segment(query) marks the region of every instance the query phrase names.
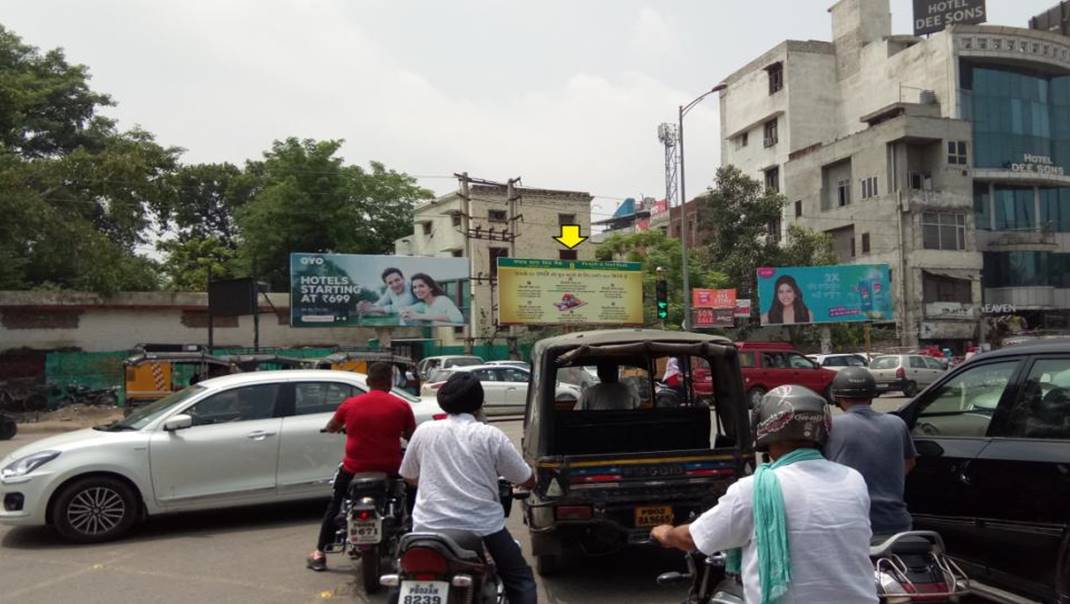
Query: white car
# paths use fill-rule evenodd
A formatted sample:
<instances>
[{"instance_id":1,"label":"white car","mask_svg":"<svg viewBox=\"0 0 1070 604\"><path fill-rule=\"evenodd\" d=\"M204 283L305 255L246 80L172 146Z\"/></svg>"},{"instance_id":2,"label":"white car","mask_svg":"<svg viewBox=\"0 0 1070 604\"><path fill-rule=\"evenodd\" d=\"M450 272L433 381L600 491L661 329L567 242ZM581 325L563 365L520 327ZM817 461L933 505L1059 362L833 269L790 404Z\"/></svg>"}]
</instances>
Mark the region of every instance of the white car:
<instances>
[{"instance_id":1,"label":"white car","mask_svg":"<svg viewBox=\"0 0 1070 604\"><path fill-rule=\"evenodd\" d=\"M863 355L850 353L845 353L841 354L821 354L809 355L807 356L821 367L834 371L838 371L846 367L867 367L868 361Z\"/></svg>"},{"instance_id":2,"label":"white car","mask_svg":"<svg viewBox=\"0 0 1070 604\"><path fill-rule=\"evenodd\" d=\"M417 371L421 380L426 381L434 370L445 369L463 366L473 366L485 364L483 359L477 356L465 355L448 355L444 356L435 356L422 359L417 366Z\"/></svg>"},{"instance_id":3,"label":"white car","mask_svg":"<svg viewBox=\"0 0 1070 604\"><path fill-rule=\"evenodd\" d=\"M514 360L496 360L494 361L487 361L485 365L518 367L525 370L530 371L530 364L524 361Z\"/></svg>"},{"instance_id":4,"label":"white car","mask_svg":"<svg viewBox=\"0 0 1070 604\"><path fill-rule=\"evenodd\" d=\"M451 369L441 369L433 373L428 381L423 384L420 394L426 397L435 395L451 374L457 372L471 372L478 378L483 386L485 399L484 408L488 414L497 410L515 412L525 410L530 374L528 370L518 367L488 364L475 366L456 367ZM581 389L571 384L557 382L556 397L560 399L571 398L576 401L580 400Z\"/></svg>"},{"instance_id":5,"label":"white car","mask_svg":"<svg viewBox=\"0 0 1070 604\"><path fill-rule=\"evenodd\" d=\"M206 380L141 408L116 423L45 438L18 449L0 461L0 523L11 525L52 525L63 537L76 542L98 542L121 536L144 516L176 512L330 497L330 484L344 452L344 435L320 433L341 401L366 391L365 375L344 371L316 370L288 370L242 373ZM418 423L446 417L437 403L396 389L391 392L411 405Z\"/></svg>"}]
</instances>

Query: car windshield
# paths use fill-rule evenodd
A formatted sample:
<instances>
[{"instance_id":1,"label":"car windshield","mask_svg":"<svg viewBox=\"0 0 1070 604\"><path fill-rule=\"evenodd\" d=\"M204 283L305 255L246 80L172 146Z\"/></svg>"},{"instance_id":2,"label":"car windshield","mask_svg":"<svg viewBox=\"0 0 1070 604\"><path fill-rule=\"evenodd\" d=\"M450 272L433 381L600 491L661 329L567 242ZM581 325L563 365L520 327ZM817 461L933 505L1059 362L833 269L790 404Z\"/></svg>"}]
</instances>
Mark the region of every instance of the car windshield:
<instances>
[{"instance_id":1,"label":"car windshield","mask_svg":"<svg viewBox=\"0 0 1070 604\"><path fill-rule=\"evenodd\" d=\"M421 399L403 390L396 388L392 388L391 393L396 396L410 403L417 403L421 401Z\"/></svg>"},{"instance_id":2,"label":"car windshield","mask_svg":"<svg viewBox=\"0 0 1070 604\"><path fill-rule=\"evenodd\" d=\"M446 381L448 378L455 371L448 369L436 369L431 371L426 381L432 383Z\"/></svg>"},{"instance_id":3,"label":"car windshield","mask_svg":"<svg viewBox=\"0 0 1070 604\"><path fill-rule=\"evenodd\" d=\"M128 416L111 424L97 427L97 429L111 431L140 430L171 410L175 406L182 403L204 391L206 387L199 385L193 385L172 394L135 410Z\"/></svg>"},{"instance_id":4,"label":"car windshield","mask_svg":"<svg viewBox=\"0 0 1070 604\"><path fill-rule=\"evenodd\" d=\"M445 365L450 367L471 366L483 364L483 360L477 357L455 357L446 361Z\"/></svg>"},{"instance_id":5,"label":"car windshield","mask_svg":"<svg viewBox=\"0 0 1070 604\"><path fill-rule=\"evenodd\" d=\"M874 359L870 365L870 369L891 369L899 366L899 358L895 356L884 356Z\"/></svg>"}]
</instances>

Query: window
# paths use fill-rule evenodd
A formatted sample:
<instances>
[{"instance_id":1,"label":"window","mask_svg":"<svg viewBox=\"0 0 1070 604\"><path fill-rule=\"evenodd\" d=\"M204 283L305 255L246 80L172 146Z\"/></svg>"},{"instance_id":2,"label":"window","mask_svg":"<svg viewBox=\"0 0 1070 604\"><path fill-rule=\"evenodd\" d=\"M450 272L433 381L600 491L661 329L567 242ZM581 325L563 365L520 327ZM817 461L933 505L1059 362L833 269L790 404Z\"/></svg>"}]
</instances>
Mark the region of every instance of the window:
<instances>
[{"instance_id":1,"label":"window","mask_svg":"<svg viewBox=\"0 0 1070 604\"><path fill-rule=\"evenodd\" d=\"M926 364L924 358L919 356L909 356L909 364L910 368L915 369L927 369Z\"/></svg>"},{"instance_id":2,"label":"window","mask_svg":"<svg viewBox=\"0 0 1070 604\"><path fill-rule=\"evenodd\" d=\"M279 384L263 384L232 389L214 395L196 404L186 411L192 418L192 426L210 425L271 418L274 413Z\"/></svg>"},{"instance_id":3,"label":"window","mask_svg":"<svg viewBox=\"0 0 1070 604\"><path fill-rule=\"evenodd\" d=\"M934 274L927 271L923 273L923 299L925 303L936 302L955 302L968 305L972 302L971 281L964 279L957 279Z\"/></svg>"},{"instance_id":4,"label":"window","mask_svg":"<svg viewBox=\"0 0 1070 604\"><path fill-rule=\"evenodd\" d=\"M935 358L931 357L922 357L927 369L933 370L937 370L942 371L946 369L944 365L940 361Z\"/></svg>"},{"instance_id":5,"label":"window","mask_svg":"<svg viewBox=\"0 0 1070 604\"><path fill-rule=\"evenodd\" d=\"M454 326L453 329L453 334L456 335L463 335L465 331L466 327L464 326Z\"/></svg>"},{"instance_id":6,"label":"window","mask_svg":"<svg viewBox=\"0 0 1070 604\"><path fill-rule=\"evenodd\" d=\"M772 95L780 91L783 87L783 64L778 62L766 68L768 74L769 86L769 94Z\"/></svg>"},{"instance_id":7,"label":"window","mask_svg":"<svg viewBox=\"0 0 1070 604\"><path fill-rule=\"evenodd\" d=\"M962 141L947 141L948 159L948 165L962 165L964 166L968 164L967 157L967 151L966 142Z\"/></svg>"},{"instance_id":8,"label":"window","mask_svg":"<svg viewBox=\"0 0 1070 604\"><path fill-rule=\"evenodd\" d=\"M850 253L851 258L856 256L856 239L852 236L849 241L849 247Z\"/></svg>"},{"instance_id":9,"label":"window","mask_svg":"<svg viewBox=\"0 0 1070 604\"><path fill-rule=\"evenodd\" d=\"M800 218L803 213L803 205L801 200L794 201L794 208L795 214L794 214L796 218Z\"/></svg>"},{"instance_id":10,"label":"window","mask_svg":"<svg viewBox=\"0 0 1070 604\"><path fill-rule=\"evenodd\" d=\"M527 384L529 381L529 373L516 368L501 368L500 371L504 381L516 383L522 383Z\"/></svg>"},{"instance_id":11,"label":"window","mask_svg":"<svg viewBox=\"0 0 1070 604\"><path fill-rule=\"evenodd\" d=\"M578 260L577 250L559 250L559 260Z\"/></svg>"},{"instance_id":12,"label":"window","mask_svg":"<svg viewBox=\"0 0 1070 604\"><path fill-rule=\"evenodd\" d=\"M768 224L767 229L767 233L771 241L775 242L779 242L781 237L781 219L778 218ZM692 241L695 240L693 236Z\"/></svg>"},{"instance_id":13,"label":"window","mask_svg":"<svg viewBox=\"0 0 1070 604\"><path fill-rule=\"evenodd\" d=\"M1033 187L1021 187L997 185L994 188L994 206L995 230L1032 230L1037 227L1036 204L1036 195Z\"/></svg>"},{"instance_id":14,"label":"window","mask_svg":"<svg viewBox=\"0 0 1070 604\"><path fill-rule=\"evenodd\" d=\"M749 140L749 132L743 132L734 138L735 147L737 150L742 148L747 147Z\"/></svg>"},{"instance_id":15,"label":"window","mask_svg":"<svg viewBox=\"0 0 1070 604\"><path fill-rule=\"evenodd\" d=\"M754 353L750 352L741 352L739 356L740 366L747 368L755 367Z\"/></svg>"},{"instance_id":16,"label":"window","mask_svg":"<svg viewBox=\"0 0 1070 604\"><path fill-rule=\"evenodd\" d=\"M762 367L767 368L777 368L782 369L788 367L788 361L783 353L765 353L761 353Z\"/></svg>"},{"instance_id":17,"label":"window","mask_svg":"<svg viewBox=\"0 0 1070 604\"><path fill-rule=\"evenodd\" d=\"M870 239L870 233L863 233L861 236L861 241L862 253L865 254L869 253L871 248Z\"/></svg>"},{"instance_id":18,"label":"window","mask_svg":"<svg viewBox=\"0 0 1070 604\"><path fill-rule=\"evenodd\" d=\"M1018 364L1016 360L974 366L961 373L928 394L927 401L923 402L913 433L922 436L952 436L981 437L985 436L993 414Z\"/></svg>"},{"instance_id":19,"label":"window","mask_svg":"<svg viewBox=\"0 0 1070 604\"><path fill-rule=\"evenodd\" d=\"M779 183L779 167L773 167L768 169L764 173L765 187L767 191L780 192Z\"/></svg>"},{"instance_id":20,"label":"window","mask_svg":"<svg viewBox=\"0 0 1070 604\"><path fill-rule=\"evenodd\" d=\"M579 223L577 223L576 214L559 214L558 219L559 225L575 225Z\"/></svg>"},{"instance_id":21,"label":"window","mask_svg":"<svg viewBox=\"0 0 1070 604\"><path fill-rule=\"evenodd\" d=\"M1070 439L1070 359L1043 359L1035 362L1023 387L1019 399L1014 405L1009 413L1008 436L1027 438L1050 439Z\"/></svg>"},{"instance_id":22,"label":"window","mask_svg":"<svg viewBox=\"0 0 1070 604\"><path fill-rule=\"evenodd\" d=\"M325 413L333 413L344 399L364 392L357 390L351 385L334 382L306 382L295 384L294 397L294 415L301 415Z\"/></svg>"},{"instance_id":23,"label":"window","mask_svg":"<svg viewBox=\"0 0 1070 604\"><path fill-rule=\"evenodd\" d=\"M422 231L424 235L431 235L432 231L432 222L426 221L421 223L422 227Z\"/></svg>"},{"instance_id":24,"label":"window","mask_svg":"<svg viewBox=\"0 0 1070 604\"><path fill-rule=\"evenodd\" d=\"M493 222L507 222L507 212L504 210L488 210L488 221Z\"/></svg>"},{"instance_id":25,"label":"window","mask_svg":"<svg viewBox=\"0 0 1070 604\"><path fill-rule=\"evenodd\" d=\"M817 367L815 363L809 359L799 354L791 353L787 355L788 357L788 363L791 368L798 369L813 369Z\"/></svg>"},{"instance_id":26,"label":"window","mask_svg":"<svg viewBox=\"0 0 1070 604\"><path fill-rule=\"evenodd\" d=\"M778 138L777 119L775 119L769 121L764 124L764 147L770 147L776 145L778 142Z\"/></svg>"},{"instance_id":27,"label":"window","mask_svg":"<svg viewBox=\"0 0 1070 604\"><path fill-rule=\"evenodd\" d=\"M920 172L911 172L909 175L909 180L910 188L916 190L932 190L932 182L930 173Z\"/></svg>"},{"instance_id":28,"label":"window","mask_svg":"<svg viewBox=\"0 0 1070 604\"><path fill-rule=\"evenodd\" d=\"M451 226L456 227L461 226L462 222L462 217L460 213L452 213L451 216Z\"/></svg>"},{"instance_id":29,"label":"window","mask_svg":"<svg viewBox=\"0 0 1070 604\"><path fill-rule=\"evenodd\" d=\"M878 177L872 176L861 180L862 199L867 199L879 196L878 187Z\"/></svg>"},{"instance_id":30,"label":"window","mask_svg":"<svg viewBox=\"0 0 1070 604\"><path fill-rule=\"evenodd\" d=\"M926 212L921 215L923 245L925 249L961 251L965 249L966 218L964 214L956 213L944 213Z\"/></svg>"},{"instance_id":31,"label":"window","mask_svg":"<svg viewBox=\"0 0 1070 604\"><path fill-rule=\"evenodd\" d=\"M837 207L844 207L850 204L851 195L850 182L849 180L841 180L837 182L836 189L836 195Z\"/></svg>"},{"instance_id":32,"label":"window","mask_svg":"<svg viewBox=\"0 0 1070 604\"><path fill-rule=\"evenodd\" d=\"M497 259L500 258L508 257L508 248L496 247L491 247L489 250L489 259L490 263L489 268L489 272L492 277L497 276L498 269L497 264Z\"/></svg>"}]
</instances>

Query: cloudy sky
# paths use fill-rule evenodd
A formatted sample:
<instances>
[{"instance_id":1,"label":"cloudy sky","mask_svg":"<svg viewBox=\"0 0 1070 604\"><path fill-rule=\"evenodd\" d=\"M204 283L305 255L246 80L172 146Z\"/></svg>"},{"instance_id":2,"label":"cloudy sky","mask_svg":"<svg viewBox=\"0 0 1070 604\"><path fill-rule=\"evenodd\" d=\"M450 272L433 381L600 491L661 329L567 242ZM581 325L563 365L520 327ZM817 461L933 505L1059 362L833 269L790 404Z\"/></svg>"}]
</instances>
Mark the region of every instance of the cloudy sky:
<instances>
[{"instance_id":1,"label":"cloudy sky","mask_svg":"<svg viewBox=\"0 0 1070 604\"><path fill-rule=\"evenodd\" d=\"M0 22L40 48L64 47L70 61L89 65L95 89L112 94L119 105L111 112L125 128L137 124L155 133L161 143L186 148L185 162L240 162L260 156L274 138L343 138L346 161L364 164L373 159L420 177L423 184L441 194L455 187L454 171L497 180L520 176L524 186L584 190L596 196L596 219L611 211L622 197L664 194L663 150L655 135L659 122L675 120L676 109L784 38L830 40L829 0L544 0L526 3L483 0L184 0L180 2L120 0L2 0ZM689 196L708 186L719 158L716 102L712 97L689 114L686 123ZM989 23L1022 26L1057 0L988 0ZM911 0L891 0L895 33L910 33Z\"/></svg>"}]
</instances>

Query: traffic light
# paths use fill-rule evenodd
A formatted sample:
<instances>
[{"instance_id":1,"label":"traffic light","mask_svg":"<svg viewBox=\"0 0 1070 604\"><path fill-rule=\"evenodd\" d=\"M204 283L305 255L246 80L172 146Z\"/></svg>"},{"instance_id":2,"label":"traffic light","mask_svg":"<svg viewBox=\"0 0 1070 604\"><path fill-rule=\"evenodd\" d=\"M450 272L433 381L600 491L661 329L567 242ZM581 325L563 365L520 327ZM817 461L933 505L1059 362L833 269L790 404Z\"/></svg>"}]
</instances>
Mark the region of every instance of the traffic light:
<instances>
[{"instance_id":1,"label":"traffic light","mask_svg":"<svg viewBox=\"0 0 1070 604\"><path fill-rule=\"evenodd\" d=\"M656 283L656 306L658 319L663 320L668 318L668 288L666 280L658 280Z\"/></svg>"}]
</instances>

